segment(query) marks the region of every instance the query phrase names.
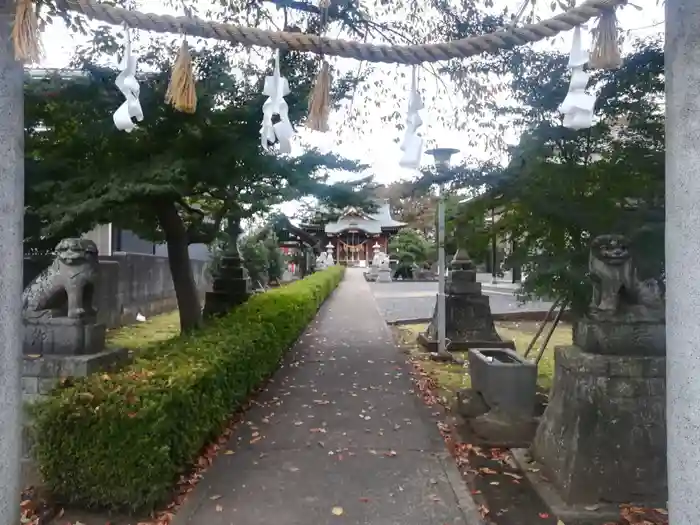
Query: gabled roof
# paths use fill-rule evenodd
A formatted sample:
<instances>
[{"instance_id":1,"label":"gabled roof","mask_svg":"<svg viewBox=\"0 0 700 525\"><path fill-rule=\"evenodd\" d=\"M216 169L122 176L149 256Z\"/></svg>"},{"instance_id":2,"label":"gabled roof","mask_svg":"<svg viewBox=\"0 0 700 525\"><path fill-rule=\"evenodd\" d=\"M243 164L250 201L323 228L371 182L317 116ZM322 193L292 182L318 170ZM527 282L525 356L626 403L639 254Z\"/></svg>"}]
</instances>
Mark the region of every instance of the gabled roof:
<instances>
[{"instance_id":1,"label":"gabled roof","mask_svg":"<svg viewBox=\"0 0 700 525\"><path fill-rule=\"evenodd\" d=\"M364 231L371 234L377 234L381 233L383 229L400 228L406 225L406 223L394 220L391 216L390 206L388 201L379 202L379 208L376 213L368 214L354 207L349 207L345 209L337 221L325 225L325 232L329 234L336 234L346 230L355 229Z\"/></svg>"}]
</instances>

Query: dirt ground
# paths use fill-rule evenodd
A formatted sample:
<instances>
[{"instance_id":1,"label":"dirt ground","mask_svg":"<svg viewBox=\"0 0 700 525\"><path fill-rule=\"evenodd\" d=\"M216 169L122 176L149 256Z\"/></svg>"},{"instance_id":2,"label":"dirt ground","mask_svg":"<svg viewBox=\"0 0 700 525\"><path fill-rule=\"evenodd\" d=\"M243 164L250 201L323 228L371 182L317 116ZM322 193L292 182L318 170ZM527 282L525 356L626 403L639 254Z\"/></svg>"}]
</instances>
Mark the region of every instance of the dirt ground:
<instances>
[{"instance_id":1,"label":"dirt ground","mask_svg":"<svg viewBox=\"0 0 700 525\"><path fill-rule=\"evenodd\" d=\"M551 514L523 473L516 465L508 449L473 446L476 439L469 439L469 432L450 412L457 390L469 387L468 371L459 365L447 364L430 360L430 356L416 343L416 336L425 329L427 325L404 325L393 327L394 336L402 351L407 354L414 364L415 382L424 400L429 404L441 404L445 412L445 423L441 431L486 522L495 525L566 525ZM556 346L571 345L571 325L563 324L557 328L545 350L538 371L538 383L544 403L554 374L553 353ZM665 509L646 509L624 505L621 509L620 521L605 525L668 525L668 516ZM503 339L513 340L519 353L523 353L528 346L539 325L534 322L496 323L497 330Z\"/></svg>"}]
</instances>

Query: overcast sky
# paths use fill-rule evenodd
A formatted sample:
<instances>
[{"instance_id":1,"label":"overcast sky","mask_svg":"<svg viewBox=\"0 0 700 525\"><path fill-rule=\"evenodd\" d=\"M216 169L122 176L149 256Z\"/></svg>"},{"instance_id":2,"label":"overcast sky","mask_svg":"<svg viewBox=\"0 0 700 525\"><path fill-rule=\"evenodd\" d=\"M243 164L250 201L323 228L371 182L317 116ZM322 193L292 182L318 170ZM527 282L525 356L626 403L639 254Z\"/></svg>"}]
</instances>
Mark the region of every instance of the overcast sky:
<instances>
[{"instance_id":1,"label":"overcast sky","mask_svg":"<svg viewBox=\"0 0 700 525\"><path fill-rule=\"evenodd\" d=\"M377 181L388 183L414 174L397 166L401 153L395 139L400 136L399 130L382 123L381 116L391 109L405 113L408 85L396 85L394 96L382 101L383 111L372 112L369 122L358 131L346 123L348 115L346 111L335 112L331 119L333 132L320 137L314 133L311 140L314 144L351 158L355 158L371 165ZM67 66L76 46L87 42L84 36L69 32L61 20L56 20L52 26L48 27L43 36L47 55L41 67L62 68ZM632 6L626 6L618 16L622 30L630 30L630 37L641 37L663 32L663 8L650 0L644 0L644 8L639 10ZM437 123L434 117L435 110L428 107L421 113L424 121L423 135L430 138L441 146L462 148L465 155L487 160L499 154L484 147L464 148L466 142L464 133L449 129ZM159 0L136 0L141 10L159 13L183 14L177 10L165 7ZM537 44L538 48L555 48L568 53L571 37L570 32L553 39ZM335 68L357 69L357 62L350 59L339 59L334 62ZM404 67L409 72L407 66L382 65L375 74L375 79L380 79L392 68ZM521 0L496 0L496 4L503 6L507 5L514 9ZM548 8L549 1L540 15L544 18L552 15ZM450 101L445 97L443 111L449 107ZM149 38L142 31L139 38ZM514 135L507 140L514 141L518 138ZM429 163L431 159L427 157L422 162Z\"/></svg>"}]
</instances>

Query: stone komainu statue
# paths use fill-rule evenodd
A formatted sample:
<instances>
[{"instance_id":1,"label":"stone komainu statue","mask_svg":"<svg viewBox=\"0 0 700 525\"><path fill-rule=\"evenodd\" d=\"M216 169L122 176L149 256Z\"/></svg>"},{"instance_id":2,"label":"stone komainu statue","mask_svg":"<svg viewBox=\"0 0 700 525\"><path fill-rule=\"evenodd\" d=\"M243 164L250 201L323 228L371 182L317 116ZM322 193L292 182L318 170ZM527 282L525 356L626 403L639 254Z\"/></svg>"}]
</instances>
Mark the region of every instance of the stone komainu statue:
<instances>
[{"instance_id":1,"label":"stone komainu statue","mask_svg":"<svg viewBox=\"0 0 700 525\"><path fill-rule=\"evenodd\" d=\"M663 295L660 289L658 281L651 279L642 282L638 277L630 249L629 241L625 236L617 234L606 234L594 238L591 244L589 259L589 270L593 285L593 291L591 305L591 310L595 312L613 314L619 313L630 308L663 309Z\"/></svg>"},{"instance_id":2,"label":"stone komainu statue","mask_svg":"<svg viewBox=\"0 0 700 525\"><path fill-rule=\"evenodd\" d=\"M76 238L68 238L59 242L55 250L55 258L52 264L32 281L23 292L22 299L24 315L28 317L66 317L76 319L94 315L93 299L99 273L98 250L96 244L91 240Z\"/></svg>"}]
</instances>

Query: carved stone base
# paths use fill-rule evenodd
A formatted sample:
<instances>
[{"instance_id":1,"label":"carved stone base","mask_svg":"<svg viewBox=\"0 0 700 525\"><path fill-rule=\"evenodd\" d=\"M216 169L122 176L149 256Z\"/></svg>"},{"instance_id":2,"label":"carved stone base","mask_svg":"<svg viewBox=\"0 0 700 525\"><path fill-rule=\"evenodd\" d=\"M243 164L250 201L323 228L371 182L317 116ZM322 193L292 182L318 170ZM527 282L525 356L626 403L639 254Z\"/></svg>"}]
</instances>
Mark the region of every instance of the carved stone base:
<instances>
[{"instance_id":1,"label":"carved stone base","mask_svg":"<svg viewBox=\"0 0 700 525\"><path fill-rule=\"evenodd\" d=\"M498 409L491 409L479 393L471 389L465 389L457 393L456 412L461 418L462 422L457 429L467 442L484 446L497 447L528 447L534 437L538 422L538 418L506 413Z\"/></svg>"},{"instance_id":2,"label":"carved stone base","mask_svg":"<svg viewBox=\"0 0 700 525\"><path fill-rule=\"evenodd\" d=\"M226 292L206 292L205 297L204 317L208 318L225 314L229 312L236 307L246 302L249 297L248 293L244 292L233 294ZM247 284L243 281L242 288Z\"/></svg>"},{"instance_id":3,"label":"carved stone base","mask_svg":"<svg viewBox=\"0 0 700 525\"><path fill-rule=\"evenodd\" d=\"M465 294L449 294L445 296L446 310L446 336L449 341L449 351L465 351L471 348L514 348L512 341L504 342L496 332L490 308L488 296ZM431 321L426 332L417 338L422 345L432 351L437 346L437 304Z\"/></svg>"},{"instance_id":4,"label":"carved stone base","mask_svg":"<svg viewBox=\"0 0 700 525\"><path fill-rule=\"evenodd\" d=\"M110 372L127 363L130 355L126 349L108 349L95 354L75 356L47 355L40 356L34 355L24 355L22 366L22 398L24 402L30 404L48 395L61 379L83 377L98 372ZM24 420L22 432L22 455L21 466L22 486L39 486L41 481L37 466L32 457L32 449L35 441L35 437L31 425L31 419L28 413Z\"/></svg>"},{"instance_id":5,"label":"carved stone base","mask_svg":"<svg viewBox=\"0 0 700 525\"><path fill-rule=\"evenodd\" d=\"M580 320L574 324L573 335L573 343L588 352L609 355L648 356L648 355L663 356L666 352L665 329L665 321L656 319L646 320L642 319L624 320L614 317L608 319L604 318L588 317Z\"/></svg>"},{"instance_id":6,"label":"carved stone base","mask_svg":"<svg viewBox=\"0 0 700 525\"><path fill-rule=\"evenodd\" d=\"M600 503L594 505L588 504L568 504L563 501L557 489L550 480L545 473L546 469L540 464L533 460L529 451L525 448L512 448L511 452L516 464L524 474L537 494L548 508L551 514L567 525L609 525L620 521L620 504Z\"/></svg>"},{"instance_id":7,"label":"carved stone base","mask_svg":"<svg viewBox=\"0 0 700 525\"><path fill-rule=\"evenodd\" d=\"M65 317L51 318L28 318L23 319L24 332L23 353L31 355L60 355L64 356L94 354L102 351L105 346L106 331L104 324L98 324L93 321L82 319L73 319Z\"/></svg>"},{"instance_id":8,"label":"carved stone base","mask_svg":"<svg viewBox=\"0 0 700 525\"><path fill-rule=\"evenodd\" d=\"M380 269L377 274L376 281L376 282L381 283L388 283L392 282L391 270L389 269Z\"/></svg>"},{"instance_id":9,"label":"carved stone base","mask_svg":"<svg viewBox=\"0 0 700 525\"><path fill-rule=\"evenodd\" d=\"M548 406L544 413L532 447L532 456L546 468L547 476L565 504L595 505L602 501L614 503L636 502L652 506L663 505L667 499L665 397L665 357L610 356L588 353L574 346L556 348L554 381Z\"/></svg>"}]
</instances>

